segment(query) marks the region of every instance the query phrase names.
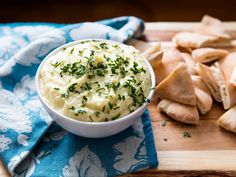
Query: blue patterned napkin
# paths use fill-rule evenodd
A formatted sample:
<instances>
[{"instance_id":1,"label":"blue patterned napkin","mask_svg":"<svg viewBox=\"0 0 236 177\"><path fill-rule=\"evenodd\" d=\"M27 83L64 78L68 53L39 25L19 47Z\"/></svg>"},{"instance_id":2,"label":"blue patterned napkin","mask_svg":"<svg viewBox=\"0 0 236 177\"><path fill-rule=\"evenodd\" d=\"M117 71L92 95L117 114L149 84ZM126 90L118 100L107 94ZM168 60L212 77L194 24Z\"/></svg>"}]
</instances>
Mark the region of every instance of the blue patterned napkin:
<instances>
[{"instance_id":1,"label":"blue patterned napkin","mask_svg":"<svg viewBox=\"0 0 236 177\"><path fill-rule=\"evenodd\" d=\"M155 148L150 120L147 111L143 115L136 124L117 135L111 137L99 139L91 139L79 137L71 134L67 132L55 124L50 117L42 107L37 96L35 88L34 78L37 68L46 55L54 49L68 42L80 39L91 38L96 38L109 39L123 42L132 37L137 37L141 35L144 29L143 21L134 17L121 17L112 19L100 21L96 23L83 23L67 25L47 23L22 23L0 24L0 157L13 176L21 176L27 177L31 176L44 177L50 176L76 177L82 176L93 177L114 176L136 171L146 168L156 167L158 163Z\"/></svg>"}]
</instances>

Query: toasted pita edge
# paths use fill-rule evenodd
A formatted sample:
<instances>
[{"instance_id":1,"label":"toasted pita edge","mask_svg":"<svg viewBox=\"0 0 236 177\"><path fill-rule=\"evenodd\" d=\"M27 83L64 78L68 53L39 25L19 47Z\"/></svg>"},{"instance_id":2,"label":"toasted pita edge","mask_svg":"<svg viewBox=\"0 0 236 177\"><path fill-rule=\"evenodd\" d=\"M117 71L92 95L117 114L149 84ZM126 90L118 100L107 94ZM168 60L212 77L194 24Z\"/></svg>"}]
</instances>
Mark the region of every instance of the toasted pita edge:
<instances>
[{"instance_id":1,"label":"toasted pita edge","mask_svg":"<svg viewBox=\"0 0 236 177\"><path fill-rule=\"evenodd\" d=\"M205 48L201 48L193 50L192 54L192 58L197 62L203 63L207 63L218 60L219 59L226 57L228 53L226 50L221 49Z\"/></svg>"},{"instance_id":2,"label":"toasted pita edge","mask_svg":"<svg viewBox=\"0 0 236 177\"><path fill-rule=\"evenodd\" d=\"M231 105L230 101L230 97L227 87L226 82L224 76L224 75L221 70L220 66L218 62L215 62L214 66L211 66L210 68L212 72L214 79L215 77L215 81L216 81L218 86L219 86L221 97L223 104L224 109L229 109Z\"/></svg>"},{"instance_id":3,"label":"toasted pita edge","mask_svg":"<svg viewBox=\"0 0 236 177\"><path fill-rule=\"evenodd\" d=\"M197 63L195 69L196 67L196 70L198 74L201 78L208 88L210 92L213 97L217 102L221 102L222 101L221 98L220 89L214 77L213 77L211 69L207 66L203 64L199 63Z\"/></svg>"},{"instance_id":4,"label":"toasted pita edge","mask_svg":"<svg viewBox=\"0 0 236 177\"><path fill-rule=\"evenodd\" d=\"M191 124L196 125L199 123L199 115L196 106L193 106L187 105L170 100L166 99L162 99L158 105L158 110L166 114L170 117L177 121L182 122L187 124Z\"/></svg>"},{"instance_id":5,"label":"toasted pita edge","mask_svg":"<svg viewBox=\"0 0 236 177\"><path fill-rule=\"evenodd\" d=\"M235 117L236 113L236 106L233 107L227 111L219 118L217 122L219 126L220 126L225 129L232 132L236 133L236 115Z\"/></svg>"},{"instance_id":6,"label":"toasted pita edge","mask_svg":"<svg viewBox=\"0 0 236 177\"><path fill-rule=\"evenodd\" d=\"M213 101L211 96L209 94L202 90L196 87L194 90L195 90L195 92L197 100L196 104L198 109L199 110L201 114L205 114L209 112L211 109Z\"/></svg>"},{"instance_id":7,"label":"toasted pita edge","mask_svg":"<svg viewBox=\"0 0 236 177\"><path fill-rule=\"evenodd\" d=\"M156 92L159 97L163 99L169 99L185 104L195 106L196 104L196 98L192 81L189 73L187 69L186 64L181 63L163 80L156 86ZM183 84L186 84L184 87ZM176 85L173 84L178 84Z\"/></svg>"}]
</instances>

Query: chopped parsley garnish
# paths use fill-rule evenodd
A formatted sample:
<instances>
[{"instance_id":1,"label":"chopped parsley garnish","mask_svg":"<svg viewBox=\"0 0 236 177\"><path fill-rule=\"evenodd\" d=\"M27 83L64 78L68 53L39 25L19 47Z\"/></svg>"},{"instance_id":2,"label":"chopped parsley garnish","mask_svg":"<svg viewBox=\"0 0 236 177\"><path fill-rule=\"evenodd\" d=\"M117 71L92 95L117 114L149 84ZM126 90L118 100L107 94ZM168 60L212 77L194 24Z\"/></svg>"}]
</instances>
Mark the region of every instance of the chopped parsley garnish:
<instances>
[{"instance_id":1,"label":"chopped parsley garnish","mask_svg":"<svg viewBox=\"0 0 236 177\"><path fill-rule=\"evenodd\" d=\"M85 91L89 90L93 89L91 88L91 84L90 84L87 82L85 82L80 88L83 90L87 90Z\"/></svg>"},{"instance_id":2,"label":"chopped parsley garnish","mask_svg":"<svg viewBox=\"0 0 236 177\"><path fill-rule=\"evenodd\" d=\"M75 87L77 84L78 83L74 83L72 84L68 87L68 91L73 92L75 91L76 87Z\"/></svg>"},{"instance_id":3,"label":"chopped parsley garnish","mask_svg":"<svg viewBox=\"0 0 236 177\"><path fill-rule=\"evenodd\" d=\"M113 120L114 120L120 117L121 114L119 112L119 114L111 118Z\"/></svg>"},{"instance_id":4,"label":"chopped parsley garnish","mask_svg":"<svg viewBox=\"0 0 236 177\"><path fill-rule=\"evenodd\" d=\"M135 63L134 61L133 66L130 70L134 73L132 74L137 74L142 72L145 73L146 73L146 71L143 67L139 68L138 69L138 65L136 61Z\"/></svg>"},{"instance_id":5,"label":"chopped parsley garnish","mask_svg":"<svg viewBox=\"0 0 236 177\"><path fill-rule=\"evenodd\" d=\"M59 90L59 88L54 88L54 90Z\"/></svg>"},{"instance_id":6,"label":"chopped parsley garnish","mask_svg":"<svg viewBox=\"0 0 236 177\"><path fill-rule=\"evenodd\" d=\"M57 61L53 64L52 62L51 64L52 66L57 67L62 63Z\"/></svg>"},{"instance_id":7,"label":"chopped parsley garnish","mask_svg":"<svg viewBox=\"0 0 236 177\"><path fill-rule=\"evenodd\" d=\"M113 108L115 110L120 108L121 107L117 106Z\"/></svg>"},{"instance_id":8,"label":"chopped parsley garnish","mask_svg":"<svg viewBox=\"0 0 236 177\"><path fill-rule=\"evenodd\" d=\"M99 45L101 49L108 49L107 43L100 43Z\"/></svg>"},{"instance_id":9,"label":"chopped parsley garnish","mask_svg":"<svg viewBox=\"0 0 236 177\"><path fill-rule=\"evenodd\" d=\"M74 113L74 115L78 116L77 115L81 114L85 114L86 112L86 111L81 109L77 109L73 106L68 109Z\"/></svg>"},{"instance_id":10,"label":"chopped parsley garnish","mask_svg":"<svg viewBox=\"0 0 236 177\"><path fill-rule=\"evenodd\" d=\"M183 137L186 138L191 138L192 137L190 133L186 131L184 132L183 133Z\"/></svg>"},{"instance_id":11,"label":"chopped parsley garnish","mask_svg":"<svg viewBox=\"0 0 236 177\"><path fill-rule=\"evenodd\" d=\"M108 105L111 110L113 107L113 105L109 102L108 101Z\"/></svg>"},{"instance_id":12,"label":"chopped parsley garnish","mask_svg":"<svg viewBox=\"0 0 236 177\"><path fill-rule=\"evenodd\" d=\"M66 92L61 95L62 98L67 98L69 95L69 93L67 89Z\"/></svg>"},{"instance_id":13,"label":"chopped parsley garnish","mask_svg":"<svg viewBox=\"0 0 236 177\"><path fill-rule=\"evenodd\" d=\"M74 50L74 48L72 48L70 52L70 54L72 54Z\"/></svg>"},{"instance_id":14,"label":"chopped parsley garnish","mask_svg":"<svg viewBox=\"0 0 236 177\"><path fill-rule=\"evenodd\" d=\"M100 117L98 116L102 113L98 112L95 112L96 117Z\"/></svg>"}]
</instances>

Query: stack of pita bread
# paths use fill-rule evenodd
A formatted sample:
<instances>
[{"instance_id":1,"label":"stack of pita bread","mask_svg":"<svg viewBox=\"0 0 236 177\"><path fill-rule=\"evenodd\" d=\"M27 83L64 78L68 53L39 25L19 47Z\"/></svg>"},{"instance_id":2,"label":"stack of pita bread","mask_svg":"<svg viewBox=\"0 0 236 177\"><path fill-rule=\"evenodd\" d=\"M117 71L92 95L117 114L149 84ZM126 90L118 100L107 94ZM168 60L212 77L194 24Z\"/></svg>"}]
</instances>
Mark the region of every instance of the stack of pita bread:
<instances>
[{"instance_id":1,"label":"stack of pita bread","mask_svg":"<svg viewBox=\"0 0 236 177\"><path fill-rule=\"evenodd\" d=\"M225 29L221 21L209 16L204 16L200 25L194 32L181 32L175 35L172 40L176 46L162 51L160 43L153 46L148 46L149 44L142 42L133 41L129 44L133 45L142 51L144 56L148 59L154 68L157 82L156 89L156 93L161 100L158 104L158 110L166 114L170 117L176 120L184 123L197 125L199 121L199 114L205 114L210 111L214 100L218 102L222 102L223 106L226 111L218 120L218 124L225 129L236 133L236 52L229 53L228 51L220 48L224 47L232 47L232 41L230 36Z\"/></svg>"}]
</instances>

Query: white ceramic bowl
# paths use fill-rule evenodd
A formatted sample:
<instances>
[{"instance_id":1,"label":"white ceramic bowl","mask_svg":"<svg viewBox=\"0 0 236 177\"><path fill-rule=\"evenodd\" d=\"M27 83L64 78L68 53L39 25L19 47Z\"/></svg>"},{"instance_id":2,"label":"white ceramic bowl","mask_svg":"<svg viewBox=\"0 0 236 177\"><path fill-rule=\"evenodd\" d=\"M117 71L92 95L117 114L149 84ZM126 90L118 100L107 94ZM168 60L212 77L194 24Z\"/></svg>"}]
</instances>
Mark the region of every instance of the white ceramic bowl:
<instances>
[{"instance_id":1,"label":"white ceramic bowl","mask_svg":"<svg viewBox=\"0 0 236 177\"><path fill-rule=\"evenodd\" d=\"M55 110L48 104L46 102L40 92L39 85L39 79L40 71L45 62L48 58L56 53L65 47L69 47L78 44L81 40L73 42L64 45L54 50L48 55L45 58L40 65L37 71L36 76L36 88L40 101L41 101L44 108L55 121L58 124L66 130L72 133L83 137L94 138L101 138L113 135L118 133L124 130L136 122L144 112L148 105L148 103L145 103L140 107L133 112L125 116L115 120L106 122L85 122L73 119L61 114ZM151 65L150 65L148 61L146 61L150 75L151 81L151 87L149 88L154 88L155 86L155 77L153 69ZM148 96L148 99L152 100L151 99L154 93L154 89L151 89ZM110 41L110 42L119 44L124 45L115 41ZM108 40L104 40L98 39L102 41L106 41Z\"/></svg>"}]
</instances>

